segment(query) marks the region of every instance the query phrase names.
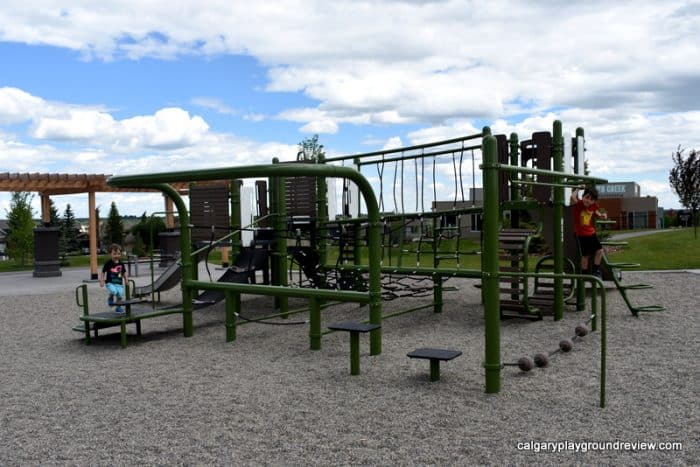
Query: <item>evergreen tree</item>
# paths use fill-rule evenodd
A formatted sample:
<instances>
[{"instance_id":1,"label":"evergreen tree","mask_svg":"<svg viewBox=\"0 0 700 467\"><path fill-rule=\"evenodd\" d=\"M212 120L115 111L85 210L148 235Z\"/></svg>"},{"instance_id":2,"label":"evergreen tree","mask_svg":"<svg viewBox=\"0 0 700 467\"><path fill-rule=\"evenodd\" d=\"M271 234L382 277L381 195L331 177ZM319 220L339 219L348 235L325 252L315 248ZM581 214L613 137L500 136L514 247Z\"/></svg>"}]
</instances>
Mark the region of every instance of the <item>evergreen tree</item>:
<instances>
[{"instance_id":1,"label":"evergreen tree","mask_svg":"<svg viewBox=\"0 0 700 467\"><path fill-rule=\"evenodd\" d=\"M37 226L33 218L34 214L31 204L33 196L30 192L13 192L11 196L10 210L6 212L8 221L7 252L8 256L14 260L19 266L25 266L33 255L34 243L34 235L33 230Z\"/></svg>"},{"instance_id":2,"label":"evergreen tree","mask_svg":"<svg viewBox=\"0 0 700 467\"><path fill-rule=\"evenodd\" d=\"M61 224L61 235L63 239L63 244L60 246L64 247L64 252L69 253L77 251L79 247L78 242L76 220L70 204L67 204Z\"/></svg>"},{"instance_id":3,"label":"evergreen tree","mask_svg":"<svg viewBox=\"0 0 700 467\"><path fill-rule=\"evenodd\" d=\"M61 227L61 221L59 213L57 208L53 200L49 198L49 214L50 218L49 222L49 226L54 227Z\"/></svg>"},{"instance_id":4,"label":"evergreen tree","mask_svg":"<svg viewBox=\"0 0 700 467\"><path fill-rule=\"evenodd\" d=\"M685 160L683 154L684 149L679 146L677 150L672 156L674 164L669 177L670 185L678 195L682 205L691 210L692 214L693 224L695 228L695 238L697 238L697 215L700 208L700 153L695 150L691 151Z\"/></svg>"},{"instance_id":5,"label":"evergreen tree","mask_svg":"<svg viewBox=\"0 0 700 467\"><path fill-rule=\"evenodd\" d=\"M105 234L107 247L114 243L122 245L124 237L124 227L122 219L114 202L112 202L108 216L106 226L106 230Z\"/></svg>"},{"instance_id":6,"label":"evergreen tree","mask_svg":"<svg viewBox=\"0 0 700 467\"><path fill-rule=\"evenodd\" d=\"M140 256L146 254L159 247L159 233L165 231L165 224L163 218L155 216L146 216L146 213L144 212L139 222L130 229L135 238L135 251Z\"/></svg>"}]
</instances>

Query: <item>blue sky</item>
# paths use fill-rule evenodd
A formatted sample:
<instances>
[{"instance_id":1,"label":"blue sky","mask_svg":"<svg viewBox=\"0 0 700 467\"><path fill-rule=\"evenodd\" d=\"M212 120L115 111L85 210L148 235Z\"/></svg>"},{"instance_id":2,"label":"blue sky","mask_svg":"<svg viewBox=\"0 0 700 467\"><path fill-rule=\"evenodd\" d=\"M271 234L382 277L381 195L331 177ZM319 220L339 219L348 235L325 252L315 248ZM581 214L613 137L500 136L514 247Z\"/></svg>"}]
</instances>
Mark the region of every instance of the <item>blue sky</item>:
<instances>
[{"instance_id":1,"label":"blue sky","mask_svg":"<svg viewBox=\"0 0 700 467\"><path fill-rule=\"evenodd\" d=\"M680 208L668 184L671 156L678 146L700 149L700 3L696 1L548 2L439 0L353 1L271 1L258 4L218 1L139 2L123 0L99 2L69 1L56 8L53 2L5 0L0 17L0 172L42 172L126 174L271 162L271 158L294 159L300 141L317 133L329 156L369 151L471 134L487 124L497 133L518 133L524 140L534 131L551 130L552 121L559 118L570 133L580 126L586 129L589 166L593 174L614 181L637 181L643 195L658 196L661 207ZM103 193L96 200L105 213L113 200L123 215L163 210L159 195ZM87 216L87 196L55 196L54 201L61 213L69 202L78 216ZM10 194L1 193L0 217L5 217Z\"/></svg>"}]
</instances>

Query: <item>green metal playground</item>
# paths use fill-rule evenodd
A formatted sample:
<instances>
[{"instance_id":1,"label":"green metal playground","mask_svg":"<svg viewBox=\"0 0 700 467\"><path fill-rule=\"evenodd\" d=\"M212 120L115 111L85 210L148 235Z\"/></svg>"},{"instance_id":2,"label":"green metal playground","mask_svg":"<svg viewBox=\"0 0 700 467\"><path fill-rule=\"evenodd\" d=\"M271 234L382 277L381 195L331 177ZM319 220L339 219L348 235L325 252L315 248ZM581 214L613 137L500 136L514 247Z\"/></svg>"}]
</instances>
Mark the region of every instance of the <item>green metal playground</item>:
<instances>
[{"instance_id":1,"label":"green metal playground","mask_svg":"<svg viewBox=\"0 0 700 467\"><path fill-rule=\"evenodd\" d=\"M445 294L461 292L450 283L453 278L477 279L484 314L484 392L499 393L503 368L514 365L525 372L548 365L552 355L569 352L575 341L597 331L600 340L599 407L606 406L606 283L618 291L632 316L664 310L662 306L636 304L632 292L652 287L648 284L627 284L620 273L640 265L605 261L603 279L580 271L580 256L573 235L568 190L607 181L584 173L585 145L584 129L576 128L574 137L564 133L561 122L555 120L551 131L540 131L521 141L517 135L493 135L488 127L473 135L396 149L337 157L309 157L301 152L297 161L281 162L275 158L270 164L110 177L110 186L158 190L173 201L179 224L179 258L172 270L146 287L130 286L125 315L90 309L87 285L76 287L76 303L82 312L79 329L89 345L102 328L119 326L121 347L127 347L127 325L133 324L140 335L142 320L167 315L181 315L183 336L194 336L193 313L199 308L224 301L226 342L236 341L238 326L262 321L291 322L295 315L307 315L309 349L321 350L324 336L334 332L348 332L350 375L360 374L362 334L368 336L369 356L382 355L383 333L392 318L417 311L443 312ZM509 361L503 357L500 331L503 320L560 321L566 313L578 313L582 321L554 351ZM215 247L230 247L232 266L216 281L200 277L197 266ZM440 380L440 364L459 357L462 349L430 347L413 349L406 356L430 361L430 381ZM323 318L325 309L344 303L356 303L366 310L366 319L329 322ZM243 318L241 295L270 297L270 314L252 320ZM241 218L241 186L254 182L257 211L252 222ZM158 301L158 291L179 285L180 304L163 306ZM419 305L385 313L385 302L399 303L406 296L422 299ZM340 188L340 213L329 212L329 183ZM202 204L192 204L198 186L207 187L215 181L223 186L217 193L209 189ZM452 181L453 200L438 199L438 179ZM191 183L190 207L171 183ZM548 253L535 259L531 254L534 238L546 244ZM463 266L466 256L478 256L480 268ZM479 248L465 248L467 233L477 237ZM309 305L292 309L290 299L305 299ZM477 200L476 171L480 170L482 200ZM221 221L210 215L213 206L225 213ZM471 164L471 180L464 176ZM254 239L244 243L244 232Z\"/></svg>"}]
</instances>

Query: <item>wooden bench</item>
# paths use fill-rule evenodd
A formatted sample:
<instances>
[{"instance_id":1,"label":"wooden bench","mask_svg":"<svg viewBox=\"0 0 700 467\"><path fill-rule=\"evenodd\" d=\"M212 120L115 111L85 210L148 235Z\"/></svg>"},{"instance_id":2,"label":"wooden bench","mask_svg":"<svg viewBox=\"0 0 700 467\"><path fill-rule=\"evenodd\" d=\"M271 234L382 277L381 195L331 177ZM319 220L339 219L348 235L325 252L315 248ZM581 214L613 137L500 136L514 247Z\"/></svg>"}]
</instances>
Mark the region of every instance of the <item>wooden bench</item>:
<instances>
[{"instance_id":1,"label":"wooden bench","mask_svg":"<svg viewBox=\"0 0 700 467\"><path fill-rule=\"evenodd\" d=\"M430 360L430 381L438 381L440 378L440 361L449 361L463 354L462 352L457 350L440 349L432 348L418 348L406 355L410 358L426 359Z\"/></svg>"},{"instance_id":2,"label":"wooden bench","mask_svg":"<svg viewBox=\"0 0 700 467\"><path fill-rule=\"evenodd\" d=\"M350 361L351 375L359 375L360 371L359 333L366 333L380 328L381 324L376 324L352 322L340 322L328 325L328 329L339 331L346 331L350 333Z\"/></svg>"}]
</instances>

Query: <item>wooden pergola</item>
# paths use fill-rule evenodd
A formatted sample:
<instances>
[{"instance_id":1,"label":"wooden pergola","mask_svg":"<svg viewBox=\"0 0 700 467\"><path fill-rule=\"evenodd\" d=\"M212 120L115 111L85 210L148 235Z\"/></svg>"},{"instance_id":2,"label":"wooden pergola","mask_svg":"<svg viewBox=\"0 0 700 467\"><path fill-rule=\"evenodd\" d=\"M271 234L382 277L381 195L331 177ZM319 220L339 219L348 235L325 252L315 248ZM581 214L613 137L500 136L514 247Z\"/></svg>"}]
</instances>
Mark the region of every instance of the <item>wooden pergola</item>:
<instances>
[{"instance_id":1,"label":"wooden pergola","mask_svg":"<svg viewBox=\"0 0 700 467\"><path fill-rule=\"evenodd\" d=\"M0 173L0 191L19 192L37 192L41 199L41 220L46 226L50 221L50 196L87 193L89 201L89 240L91 279L97 279L98 272L97 253L97 220L95 216L95 192L153 192L154 190L131 188L121 188L110 186L106 182L111 175L99 174L66 174L34 173L6 173ZM172 200L165 196L166 228L174 228L174 221ZM187 193L189 187L187 183L172 183L173 187L182 193Z\"/></svg>"}]
</instances>

